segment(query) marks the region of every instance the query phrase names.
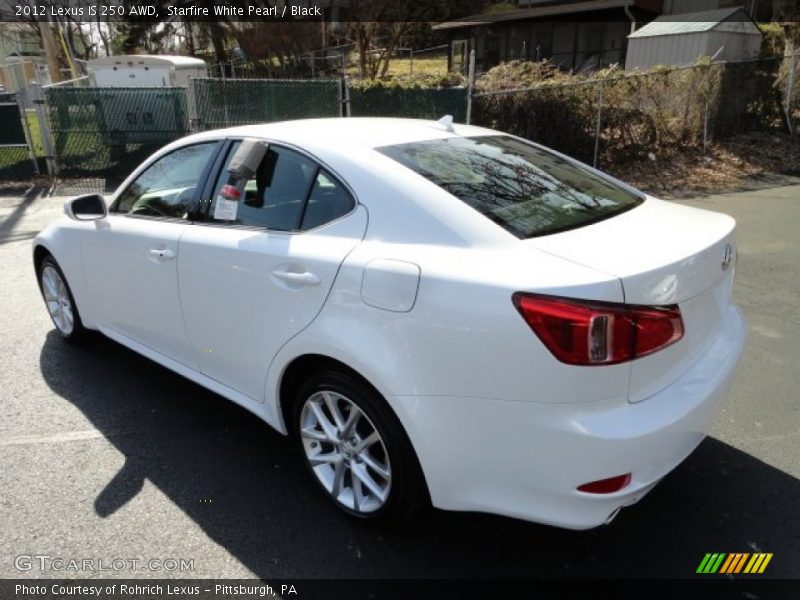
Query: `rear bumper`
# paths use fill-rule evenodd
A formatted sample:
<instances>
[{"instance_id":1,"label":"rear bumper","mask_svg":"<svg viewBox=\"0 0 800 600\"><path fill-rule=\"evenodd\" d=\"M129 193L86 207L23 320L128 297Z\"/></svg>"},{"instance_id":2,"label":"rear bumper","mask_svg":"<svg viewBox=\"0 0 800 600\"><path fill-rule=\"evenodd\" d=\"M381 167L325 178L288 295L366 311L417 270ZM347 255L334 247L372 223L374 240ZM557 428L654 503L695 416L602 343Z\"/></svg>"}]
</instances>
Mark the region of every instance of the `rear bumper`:
<instances>
[{"instance_id":1,"label":"rear bumper","mask_svg":"<svg viewBox=\"0 0 800 600\"><path fill-rule=\"evenodd\" d=\"M621 507L636 503L661 479L689 455L703 439L720 410L742 351L746 335L746 322L741 312L731 305L723 327L704 356L689 371L662 391L634 405L621 398L573 404L513 402L477 398L396 396L393 403L410 436L422 465L434 505L444 509L489 512L574 529L588 529L605 523ZM633 480L626 488L614 494L598 495L577 492L578 485L630 472Z\"/></svg>"}]
</instances>

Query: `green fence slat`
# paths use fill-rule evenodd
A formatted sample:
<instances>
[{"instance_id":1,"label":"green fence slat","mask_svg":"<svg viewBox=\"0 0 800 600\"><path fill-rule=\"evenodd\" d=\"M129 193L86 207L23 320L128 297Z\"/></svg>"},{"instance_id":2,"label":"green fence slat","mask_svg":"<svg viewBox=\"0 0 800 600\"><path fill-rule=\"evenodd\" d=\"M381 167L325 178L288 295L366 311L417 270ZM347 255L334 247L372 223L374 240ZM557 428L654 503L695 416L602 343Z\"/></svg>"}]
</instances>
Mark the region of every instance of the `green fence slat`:
<instances>
[{"instance_id":1,"label":"green fence slat","mask_svg":"<svg viewBox=\"0 0 800 600\"><path fill-rule=\"evenodd\" d=\"M60 176L99 176L121 179L137 166L145 157L164 145L189 133L186 88L99 88L47 88L46 100L58 171Z\"/></svg>"},{"instance_id":2,"label":"green fence slat","mask_svg":"<svg viewBox=\"0 0 800 600\"><path fill-rule=\"evenodd\" d=\"M197 116L196 127L205 130L239 125L318 117L336 117L340 115L340 80L226 80L225 79L192 79L192 88Z\"/></svg>"},{"instance_id":3,"label":"green fence slat","mask_svg":"<svg viewBox=\"0 0 800 600\"><path fill-rule=\"evenodd\" d=\"M385 87L363 89L350 89L351 116L403 117L407 118L438 119L447 114L452 115L456 122L464 122L466 118L467 90L463 88L431 89L409 89Z\"/></svg>"},{"instance_id":4,"label":"green fence slat","mask_svg":"<svg viewBox=\"0 0 800 600\"><path fill-rule=\"evenodd\" d=\"M34 175L34 169L22 122L23 114L20 110L14 93L2 93L0 97L0 137L0 180L26 179Z\"/></svg>"}]
</instances>

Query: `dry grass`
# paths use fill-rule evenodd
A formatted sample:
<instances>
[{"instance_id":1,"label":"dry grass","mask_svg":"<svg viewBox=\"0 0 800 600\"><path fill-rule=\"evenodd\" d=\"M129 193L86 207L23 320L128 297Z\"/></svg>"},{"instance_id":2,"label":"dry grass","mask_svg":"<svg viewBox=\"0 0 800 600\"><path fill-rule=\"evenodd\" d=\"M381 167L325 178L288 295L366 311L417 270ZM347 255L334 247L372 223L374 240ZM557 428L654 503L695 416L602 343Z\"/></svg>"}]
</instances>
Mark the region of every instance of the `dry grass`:
<instances>
[{"instance_id":1,"label":"dry grass","mask_svg":"<svg viewBox=\"0 0 800 600\"><path fill-rule=\"evenodd\" d=\"M419 55L415 55L413 61L413 74L439 74L446 73L448 61L446 51L440 53ZM411 61L407 55L397 57L390 59L387 76L392 77L402 76L411 74ZM349 63L348 74L353 77L359 77L358 59L358 55L354 52L349 58Z\"/></svg>"},{"instance_id":2,"label":"dry grass","mask_svg":"<svg viewBox=\"0 0 800 600\"><path fill-rule=\"evenodd\" d=\"M758 185L759 181L772 182L784 176L800 176L800 141L782 133L753 133L741 135L724 142L713 144L707 154L700 149L690 149L656 157L656 160L647 160L616 165L599 165L603 169L641 189L662 196L680 196L709 194L751 188Z\"/></svg>"}]
</instances>

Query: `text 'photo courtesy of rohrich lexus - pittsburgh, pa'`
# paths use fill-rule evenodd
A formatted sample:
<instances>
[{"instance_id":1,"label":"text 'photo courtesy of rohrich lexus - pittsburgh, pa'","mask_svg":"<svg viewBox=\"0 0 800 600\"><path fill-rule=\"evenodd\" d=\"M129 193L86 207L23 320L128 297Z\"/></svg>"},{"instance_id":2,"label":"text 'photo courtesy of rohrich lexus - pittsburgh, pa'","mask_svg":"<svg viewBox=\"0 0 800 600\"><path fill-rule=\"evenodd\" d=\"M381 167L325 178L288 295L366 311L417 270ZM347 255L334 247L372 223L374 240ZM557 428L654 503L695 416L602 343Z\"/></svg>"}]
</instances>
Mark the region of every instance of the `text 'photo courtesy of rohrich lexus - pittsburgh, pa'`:
<instances>
[{"instance_id":1,"label":"text 'photo courtesy of rohrich lexus - pittsburgh, pa'","mask_svg":"<svg viewBox=\"0 0 800 600\"><path fill-rule=\"evenodd\" d=\"M573 529L589 529L610 522L622 508L638 501L697 447L719 413L745 342L746 322L731 298L737 259L735 221L729 216L658 200L580 162L536 144L492 130L455 124L446 116L439 121L367 118L300 120L203 132L171 143L143 162L111 196L81 195L65 202L65 216L42 231L33 242L33 261L45 304L59 333L68 343L91 340L94 330L248 409L281 433L294 437L314 484L340 509L355 517L386 522L407 518L424 505L450 510L487 512Z\"/></svg>"}]
</instances>

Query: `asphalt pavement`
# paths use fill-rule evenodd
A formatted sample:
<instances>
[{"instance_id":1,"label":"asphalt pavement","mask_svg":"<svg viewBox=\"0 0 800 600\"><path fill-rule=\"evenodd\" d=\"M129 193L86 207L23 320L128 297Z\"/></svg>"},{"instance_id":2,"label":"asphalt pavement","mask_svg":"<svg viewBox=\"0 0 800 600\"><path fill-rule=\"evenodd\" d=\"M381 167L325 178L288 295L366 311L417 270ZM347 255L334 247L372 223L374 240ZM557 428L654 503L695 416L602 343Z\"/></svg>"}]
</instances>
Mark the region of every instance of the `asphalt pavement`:
<instances>
[{"instance_id":1,"label":"asphalt pavement","mask_svg":"<svg viewBox=\"0 0 800 600\"><path fill-rule=\"evenodd\" d=\"M730 214L739 221L739 263L734 297L749 318L749 340L727 406L706 442L639 504L623 510L611 525L586 532L574 532L488 515L430 510L398 529L375 529L341 515L318 493L290 442L241 408L106 339L85 347L67 346L54 332L36 287L30 253L30 238L60 212L63 198L43 197L33 191L0 198L0 352L0 577L262 577L266 578L691 577L706 552L774 552L766 576L800 578L800 217L800 184L679 201ZM172 564L99 571L114 561L184 560L184 571ZM94 570L67 573L53 569L52 559L94 560Z\"/></svg>"}]
</instances>

